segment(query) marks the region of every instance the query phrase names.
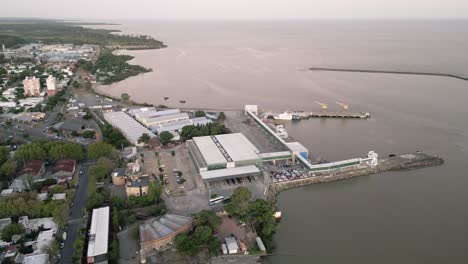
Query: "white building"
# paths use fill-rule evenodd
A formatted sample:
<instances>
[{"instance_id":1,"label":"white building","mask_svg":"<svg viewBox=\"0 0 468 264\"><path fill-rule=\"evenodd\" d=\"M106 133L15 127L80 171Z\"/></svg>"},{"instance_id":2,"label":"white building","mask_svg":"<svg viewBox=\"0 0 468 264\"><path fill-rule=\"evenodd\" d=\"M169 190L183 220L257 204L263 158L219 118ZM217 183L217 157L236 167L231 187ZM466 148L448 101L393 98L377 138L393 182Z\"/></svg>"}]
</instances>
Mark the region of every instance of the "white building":
<instances>
[{"instance_id":1,"label":"white building","mask_svg":"<svg viewBox=\"0 0 468 264\"><path fill-rule=\"evenodd\" d=\"M152 116L140 118L136 116L137 120L141 122L144 125L148 127L161 125L166 124L174 123L186 120L189 120L189 115L186 113L178 113L176 114L165 115L159 116Z\"/></svg>"},{"instance_id":2,"label":"white building","mask_svg":"<svg viewBox=\"0 0 468 264\"><path fill-rule=\"evenodd\" d=\"M32 78L28 77L27 76L23 82L25 94L27 96L40 96L40 94L41 92L39 79L33 76Z\"/></svg>"},{"instance_id":3,"label":"white building","mask_svg":"<svg viewBox=\"0 0 468 264\"><path fill-rule=\"evenodd\" d=\"M9 100L12 100L16 98L15 94L15 90L17 89L14 88L10 88L8 89L3 92L2 93L2 97L3 97Z\"/></svg>"},{"instance_id":4,"label":"white building","mask_svg":"<svg viewBox=\"0 0 468 264\"><path fill-rule=\"evenodd\" d=\"M89 239L87 251L87 263L107 263L108 243L109 229L110 207L106 206L108 207L98 208L93 210L91 224L89 232Z\"/></svg>"},{"instance_id":5,"label":"white building","mask_svg":"<svg viewBox=\"0 0 468 264\"><path fill-rule=\"evenodd\" d=\"M19 106L27 108L31 108L36 106L44 101L44 98L42 97L28 97L30 98L20 99L19 102Z\"/></svg>"},{"instance_id":6,"label":"white building","mask_svg":"<svg viewBox=\"0 0 468 264\"><path fill-rule=\"evenodd\" d=\"M227 237L226 236L225 241L227 248L228 255L229 254L235 254L239 253L239 247L235 238L233 237Z\"/></svg>"},{"instance_id":7,"label":"white building","mask_svg":"<svg viewBox=\"0 0 468 264\"><path fill-rule=\"evenodd\" d=\"M22 264L49 264L49 258L48 254L42 253L38 254L36 253L32 253L34 254L29 254L24 256L24 258L22 262Z\"/></svg>"},{"instance_id":8,"label":"white building","mask_svg":"<svg viewBox=\"0 0 468 264\"><path fill-rule=\"evenodd\" d=\"M138 143L139 138L145 133L152 137L156 136L149 130L136 121L124 112L109 112L103 114L105 120L118 129L119 129L129 142L135 145L142 145Z\"/></svg>"},{"instance_id":9,"label":"white building","mask_svg":"<svg viewBox=\"0 0 468 264\"><path fill-rule=\"evenodd\" d=\"M50 74L46 81L47 88L47 92L48 96L54 96L56 93L56 78L51 75Z\"/></svg>"}]
</instances>

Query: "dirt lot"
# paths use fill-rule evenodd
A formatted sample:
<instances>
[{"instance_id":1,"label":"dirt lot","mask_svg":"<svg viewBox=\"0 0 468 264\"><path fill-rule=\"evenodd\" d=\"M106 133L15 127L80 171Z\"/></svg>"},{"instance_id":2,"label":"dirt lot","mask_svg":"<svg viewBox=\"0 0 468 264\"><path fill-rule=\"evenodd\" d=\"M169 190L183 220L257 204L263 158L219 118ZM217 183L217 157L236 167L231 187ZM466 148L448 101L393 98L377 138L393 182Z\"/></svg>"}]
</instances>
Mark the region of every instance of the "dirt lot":
<instances>
[{"instance_id":1,"label":"dirt lot","mask_svg":"<svg viewBox=\"0 0 468 264\"><path fill-rule=\"evenodd\" d=\"M243 226L239 224L235 218L230 218L227 216L223 216L221 225L217 229L218 236L221 241L224 241L224 238L233 235L238 239L242 241L247 243L248 247L252 246L256 243L255 239L257 235L254 231L250 229L248 225Z\"/></svg>"},{"instance_id":2,"label":"dirt lot","mask_svg":"<svg viewBox=\"0 0 468 264\"><path fill-rule=\"evenodd\" d=\"M165 192L164 199L168 208L171 211L175 213L186 214L192 214L208 208L208 193L205 185L200 178L184 144L182 144L173 148L159 151L160 164L164 166L164 173L167 178L167 184L164 189L170 192ZM186 181L182 184L177 183L177 171L182 172L182 177ZM172 157L172 151L175 151L175 155Z\"/></svg>"}]
</instances>

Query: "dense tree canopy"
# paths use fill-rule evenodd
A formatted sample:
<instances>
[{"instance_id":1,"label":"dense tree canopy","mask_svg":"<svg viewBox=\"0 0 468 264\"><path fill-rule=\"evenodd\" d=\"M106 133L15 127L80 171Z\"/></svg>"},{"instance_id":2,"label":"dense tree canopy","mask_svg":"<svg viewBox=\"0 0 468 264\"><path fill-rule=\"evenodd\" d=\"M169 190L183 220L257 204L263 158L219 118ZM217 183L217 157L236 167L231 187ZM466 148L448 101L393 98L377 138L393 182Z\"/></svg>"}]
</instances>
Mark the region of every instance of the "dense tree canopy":
<instances>
[{"instance_id":1,"label":"dense tree canopy","mask_svg":"<svg viewBox=\"0 0 468 264\"><path fill-rule=\"evenodd\" d=\"M203 111L199 110L200 111L196 111L194 115L197 117L205 117L206 115L207 114Z\"/></svg>"},{"instance_id":2,"label":"dense tree canopy","mask_svg":"<svg viewBox=\"0 0 468 264\"><path fill-rule=\"evenodd\" d=\"M42 145L38 143L32 143L30 144L25 144L21 146L16 150L15 155L14 154L15 159L24 161L39 160L46 160L48 156Z\"/></svg>"},{"instance_id":3,"label":"dense tree canopy","mask_svg":"<svg viewBox=\"0 0 468 264\"><path fill-rule=\"evenodd\" d=\"M227 212L233 215L240 216L238 217L243 218L247 215L249 206L250 200L252 197L250 190L245 187L240 187L236 188L231 196L231 203L227 205L226 206L225 208Z\"/></svg>"},{"instance_id":4,"label":"dense tree canopy","mask_svg":"<svg viewBox=\"0 0 468 264\"><path fill-rule=\"evenodd\" d=\"M12 223L5 226L2 231L1 237L3 241L11 241L12 237L12 236L17 235L23 234L24 231L24 227L20 224L16 223Z\"/></svg>"},{"instance_id":5,"label":"dense tree canopy","mask_svg":"<svg viewBox=\"0 0 468 264\"><path fill-rule=\"evenodd\" d=\"M54 161L69 158L67 159L82 160L84 157L83 148L79 145L74 143L58 142L53 142L50 147L49 150L49 159Z\"/></svg>"},{"instance_id":6,"label":"dense tree canopy","mask_svg":"<svg viewBox=\"0 0 468 264\"><path fill-rule=\"evenodd\" d=\"M0 181L8 180L14 177L17 167L17 162L14 160L9 160L1 165L0 168Z\"/></svg>"},{"instance_id":7,"label":"dense tree canopy","mask_svg":"<svg viewBox=\"0 0 468 264\"><path fill-rule=\"evenodd\" d=\"M181 132L181 137L186 140L190 139L194 137L213 135L223 134L227 131L226 130L224 125L219 123L209 123L211 124L202 125L198 125L196 126L192 125L183 127L182 131Z\"/></svg>"},{"instance_id":8,"label":"dense tree canopy","mask_svg":"<svg viewBox=\"0 0 468 264\"><path fill-rule=\"evenodd\" d=\"M103 142L93 142L88 148L88 154L89 158L96 160L100 158L101 157L112 157L113 153L116 149L111 145L107 143Z\"/></svg>"},{"instance_id":9,"label":"dense tree canopy","mask_svg":"<svg viewBox=\"0 0 468 264\"><path fill-rule=\"evenodd\" d=\"M210 210L202 210L202 211L198 213L195 217L195 221L197 225L204 225L209 226L212 230L216 229L216 227L220 225L222 220L221 219L220 217L216 215L216 213Z\"/></svg>"},{"instance_id":10,"label":"dense tree canopy","mask_svg":"<svg viewBox=\"0 0 468 264\"><path fill-rule=\"evenodd\" d=\"M160 141L162 145L166 145L171 142L174 137L175 136L171 135L173 134L167 131L163 131L165 132L161 132L159 136L160 137Z\"/></svg>"},{"instance_id":11,"label":"dense tree canopy","mask_svg":"<svg viewBox=\"0 0 468 264\"><path fill-rule=\"evenodd\" d=\"M0 199L0 218L13 217L18 217L26 215L32 218L48 217L52 217L56 220L58 224L63 224L65 218L68 213L68 206L65 201L61 200L41 201L37 199L37 192L30 192L28 193L24 193L16 194L12 196L5 197Z\"/></svg>"},{"instance_id":12,"label":"dense tree canopy","mask_svg":"<svg viewBox=\"0 0 468 264\"><path fill-rule=\"evenodd\" d=\"M126 139L119 130L115 128L108 124L106 124L101 128L104 139L105 142L112 145L113 146L118 149L125 147L129 145L128 141Z\"/></svg>"},{"instance_id":13,"label":"dense tree canopy","mask_svg":"<svg viewBox=\"0 0 468 264\"><path fill-rule=\"evenodd\" d=\"M147 144L149 142L150 138L149 134L145 133L144 132L138 140L138 143L142 143Z\"/></svg>"},{"instance_id":14,"label":"dense tree canopy","mask_svg":"<svg viewBox=\"0 0 468 264\"><path fill-rule=\"evenodd\" d=\"M7 161L9 158L9 156L10 152L8 148L4 146L0 146L0 165Z\"/></svg>"}]
</instances>

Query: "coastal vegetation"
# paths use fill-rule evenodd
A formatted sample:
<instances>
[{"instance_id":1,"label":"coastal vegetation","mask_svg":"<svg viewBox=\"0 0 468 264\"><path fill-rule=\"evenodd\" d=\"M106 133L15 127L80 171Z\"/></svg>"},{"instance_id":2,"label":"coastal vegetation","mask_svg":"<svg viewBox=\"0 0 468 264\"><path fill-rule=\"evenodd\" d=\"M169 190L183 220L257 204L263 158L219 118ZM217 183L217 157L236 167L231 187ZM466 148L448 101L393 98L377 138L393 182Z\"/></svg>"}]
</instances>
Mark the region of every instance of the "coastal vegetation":
<instances>
[{"instance_id":1,"label":"coastal vegetation","mask_svg":"<svg viewBox=\"0 0 468 264\"><path fill-rule=\"evenodd\" d=\"M8 21L0 20L0 43L4 43L7 48L13 48L23 44L30 43L41 42L47 44L55 44L70 43L78 45L89 44L97 45L114 49L156 49L166 47L163 43L148 36L142 35L132 35L114 34L119 32L118 30L96 29L83 27L76 23L71 23L53 20L37 19L9 19Z\"/></svg>"},{"instance_id":2,"label":"coastal vegetation","mask_svg":"<svg viewBox=\"0 0 468 264\"><path fill-rule=\"evenodd\" d=\"M83 60L78 61L77 65L82 68L96 75L97 80L106 85L121 81L129 77L137 75L141 73L150 72L151 70L138 65L133 65L128 63L129 60L133 59L133 57L128 55L117 55L113 53L111 49L104 48L101 52L96 62L85 61ZM126 94L122 94L122 101L127 101L131 98Z\"/></svg>"}]
</instances>

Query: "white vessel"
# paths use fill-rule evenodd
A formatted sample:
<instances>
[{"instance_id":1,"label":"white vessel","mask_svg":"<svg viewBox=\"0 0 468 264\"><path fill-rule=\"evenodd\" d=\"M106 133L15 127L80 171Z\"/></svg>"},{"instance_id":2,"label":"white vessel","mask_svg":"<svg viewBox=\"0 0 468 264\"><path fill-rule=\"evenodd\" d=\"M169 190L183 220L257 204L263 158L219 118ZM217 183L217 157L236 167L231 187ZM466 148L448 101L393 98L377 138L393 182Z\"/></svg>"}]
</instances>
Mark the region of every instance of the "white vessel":
<instances>
[{"instance_id":1,"label":"white vessel","mask_svg":"<svg viewBox=\"0 0 468 264\"><path fill-rule=\"evenodd\" d=\"M276 133L279 137L284 139L288 137L288 135L287 131L284 126L285 125L279 124L281 125L276 125L276 131L275 131Z\"/></svg>"},{"instance_id":2,"label":"white vessel","mask_svg":"<svg viewBox=\"0 0 468 264\"><path fill-rule=\"evenodd\" d=\"M274 119L277 120L292 120L293 118L292 114L287 112L283 112L285 113L278 114L273 116Z\"/></svg>"}]
</instances>

